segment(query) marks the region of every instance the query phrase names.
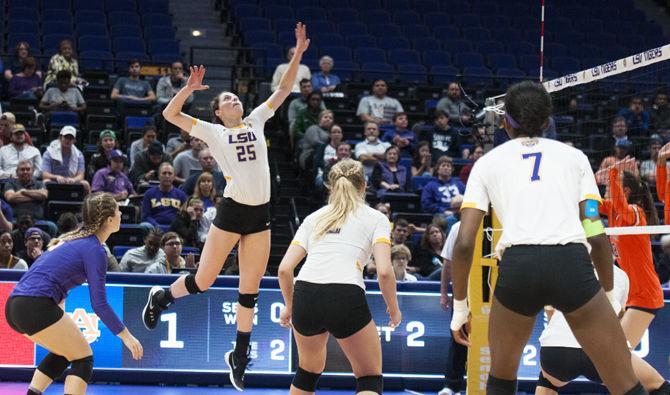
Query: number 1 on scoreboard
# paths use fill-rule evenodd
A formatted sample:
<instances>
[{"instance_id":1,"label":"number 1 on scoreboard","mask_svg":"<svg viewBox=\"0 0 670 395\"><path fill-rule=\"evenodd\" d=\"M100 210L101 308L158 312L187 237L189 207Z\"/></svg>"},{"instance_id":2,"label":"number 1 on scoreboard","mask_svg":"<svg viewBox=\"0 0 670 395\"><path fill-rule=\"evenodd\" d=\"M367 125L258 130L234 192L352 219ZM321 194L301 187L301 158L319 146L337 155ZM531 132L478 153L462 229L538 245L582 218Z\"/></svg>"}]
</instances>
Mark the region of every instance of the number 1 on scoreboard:
<instances>
[{"instance_id":1,"label":"number 1 on scoreboard","mask_svg":"<svg viewBox=\"0 0 670 395\"><path fill-rule=\"evenodd\" d=\"M168 313L161 315L161 322L168 322L168 340L160 340L160 348L169 348L184 349L184 342L180 340L177 340L177 313Z\"/></svg>"}]
</instances>

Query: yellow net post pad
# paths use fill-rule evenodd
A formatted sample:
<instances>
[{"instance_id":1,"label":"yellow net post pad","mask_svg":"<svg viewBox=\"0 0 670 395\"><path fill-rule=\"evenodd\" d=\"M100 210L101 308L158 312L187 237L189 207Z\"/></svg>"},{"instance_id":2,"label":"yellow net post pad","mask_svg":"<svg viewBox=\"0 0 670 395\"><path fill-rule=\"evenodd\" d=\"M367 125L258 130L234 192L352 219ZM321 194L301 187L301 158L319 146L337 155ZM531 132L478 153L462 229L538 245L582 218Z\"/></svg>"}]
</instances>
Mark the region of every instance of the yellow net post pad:
<instances>
[{"instance_id":1,"label":"yellow net post pad","mask_svg":"<svg viewBox=\"0 0 670 395\"><path fill-rule=\"evenodd\" d=\"M471 346L468 350L467 367L467 395L473 395L486 394L486 385L491 365L491 359L488 341L488 323L493 293L498 275L498 263L497 259L484 256L492 253L501 235L499 231L492 232L492 241L487 237L484 230L484 224L494 229L501 229L501 224L491 209L478 230L473 260L469 277L468 297L471 314L471 331L469 335Z\"/></svg>"}]
</instances>

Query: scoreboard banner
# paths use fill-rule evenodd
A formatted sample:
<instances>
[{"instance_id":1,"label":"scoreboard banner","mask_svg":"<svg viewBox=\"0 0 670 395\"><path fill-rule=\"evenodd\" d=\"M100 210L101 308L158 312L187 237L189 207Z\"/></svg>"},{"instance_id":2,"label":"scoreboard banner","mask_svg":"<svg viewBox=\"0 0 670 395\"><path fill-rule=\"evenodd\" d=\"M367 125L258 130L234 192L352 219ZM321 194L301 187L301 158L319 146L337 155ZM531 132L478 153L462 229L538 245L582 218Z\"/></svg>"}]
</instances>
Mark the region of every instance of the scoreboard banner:
<instances>
[{"instance_id":1,"label":"scoreboard banner","mask_svg":"<svg viewBox=\"0 0 670 395\"><path fill-rule=\"evenodd\" d=\"M143 360L135 361L119 339L111 333L90 307L88 287L84 285L73 289L66 300L65 310L78 325L95 353L95 369L179 372L223 372L227 370L223 357L226 351L234 347L236 329L235 320L238 290L231 287L215 287L205 293L180 299L163 313L156 329L150 332L142 325L141 314L151 286L107 283L107 295L110 305L145 348ZM389 320L381 293L374 290L367 292L368 302L379 331L382 346L384 374L389 377L443 378L451 333L449 329L450 312L440 309L438 292L411 292L399 291L398 296L404 321L394 330L387 326ZM284 303L278 288L262 288L254 317L254 326L251 342L251 355L253 362L250 374L289 374L297 368L297 353L290 331L279 325L279 316ZM47 352L10 329L3 315L0 324L0 369L34 367ZM666 341L670 329L670 308L666 307L657 316L636 352L664 375L668 376L667 358L670 354L670 342ZM545 324L540 314L530 341L524 350L519 372L520 379L536 380L539 373L539 347L538 338ZM351 375L351 367L335 342L332 338L328 345L328 360L324 374L339 375ZM4 311L4 305L16 281L0 282L0 311ZM170 382L171 375L165 375L165 382Z\"/></svg>"}]
</instances>

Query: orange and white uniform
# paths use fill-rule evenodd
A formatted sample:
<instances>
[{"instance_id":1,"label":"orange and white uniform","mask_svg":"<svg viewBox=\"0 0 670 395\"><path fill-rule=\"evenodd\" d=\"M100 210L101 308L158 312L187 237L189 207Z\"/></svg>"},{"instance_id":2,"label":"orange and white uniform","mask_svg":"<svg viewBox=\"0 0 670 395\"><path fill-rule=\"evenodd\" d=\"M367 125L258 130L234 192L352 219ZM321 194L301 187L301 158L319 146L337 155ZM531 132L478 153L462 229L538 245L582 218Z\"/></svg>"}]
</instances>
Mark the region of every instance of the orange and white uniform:
<instances>
[{"instance_id":1,"label":"orange and white uniform","mask_svg":"<svg viewBox=\"0 0 670 395\"><path fill-rule=\"evenodd\" d=\"M630 290L626 306L653 309L662 308L664 304L662 288L654 267L650 238L649 234L627 235L609 236L615 258L620 268L624 270L630 279ZM608 216L609 227L638 226L647 226L646 214L642 208L633 204L628 204L619 177L619 169L613 168L609 170L610 197L602 201L600 207L600 212Z\"/></svg>"},{"instance_id":2,"label":"orange and white uniform","mask_svg":"<svg viewBox=\"0 0 670 395\"><path fill-rule=\"evenodd\" d=\"M657 166L656 171L656 188L658 199L664 203L664 207L663 216L665 225L670 225L670 186L667 181L667 166Z\"/></svg>"}]
</instances>

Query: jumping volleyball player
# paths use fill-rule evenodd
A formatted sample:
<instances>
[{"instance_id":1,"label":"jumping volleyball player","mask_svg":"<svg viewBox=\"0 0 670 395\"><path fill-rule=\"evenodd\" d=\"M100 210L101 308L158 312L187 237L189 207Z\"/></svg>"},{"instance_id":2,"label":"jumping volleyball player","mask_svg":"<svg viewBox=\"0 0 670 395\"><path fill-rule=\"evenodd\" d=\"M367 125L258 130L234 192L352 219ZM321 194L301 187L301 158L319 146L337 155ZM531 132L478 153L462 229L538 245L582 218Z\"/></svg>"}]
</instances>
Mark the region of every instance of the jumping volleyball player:
<instances>
[{"instance_id":1,"label":"jumping volleyball player","mask_svg":"<svg viewBox=\"0 0 670 395\"><path fill-rule=\"evenodd\" d=\"M289 392L294 395L315 392L318 380L325 366L328 339L330 334L334 336L350 362L356 379L356 394L381 394L383 389L381 345L378 333L367 304L363 276L363 266L372 253L375 259L380 288L390 315L390 327L395 328L400 322L401 316L396 295L396 282L391 263L390 223L385 215L367 205L364 200L366 185L364 170L360 161L344 160L334 165L329 174L327 183L330 193L328 204L307 217L299 228L279 267L279 280L286 307L281 311L280 322L282 326L293 328L299 355L299 365ZM294 268L307 256L294 285Z\"/></svg>"},{"instance_id":2,"label":"jumping volleyball player","mask_svg":"<svg viewBox=\"0 0 670 395\"><path fill-rule=\"evenodd\" d=\"M630 280L630 290L626 306L626 311L621 322L623 329L631 348L636 347L657 313L664 306L663 293L660 282L655 270L651 248L650 234L640 234L638 235L614 235L610 237L616 262L626 273ZM601 202L600 211L608 216L609 227L658 225L658 217L648 185L632 173L627 171L619 172L618 166L625 167L634 164L635 158L627 158L622 161L598 172L595 177L602 178L604 172L608 179L608 198Z\"/></svg>"},{"instance_id":3,"label":"jumping volleyball player","mask_svg":"<svg viewBox=\"0 0 670 395\"><path fill-rule=\"evenodd\" d=\"M583 376L592 381L602 382L596 369L590 359L586 355L572 332L563 314L559 310L548 311L549 322L539 338L541 346L540 354L541 366L541 371L534 395L552 395L557 394L559 389L578 377ZM670 384L648 363L633 353L631 353L632 363L635 373L646 390L652 395L665 395L670 394ZM629 279L624 271L614 266L614 296L621 306L625 306L628 298L629 288Z\"/></svg>"},{"instance_id":4,"label":"jumping volleyball player","mask_svg":"<svg viewBox=\"0 0 670 395\"><path fill-rule=\"evenodd\" d=\"M105 281L107 266L107 256L103 245L111 234L119 230L122 217L114 197L108 193L93 193L85 199L82 208L83 226L79 229L65 234L51 241L49 250L41 255L15 287L6 304L5 315L10 327L50 351L36 368L27 395L39 395L70 366L64 388L64 394L84 394L92 373L93 365L92 351L77 325L62 309L69 290L83 283L88 283L93 310L110 330L121 339L136 361L144 356L142 346L121 322L106 300Z\"/></svg>"},{"instance_id":5,"label":"jumping volleyball player","mask_svg":"<svg viewBox=\"0 0 670 395\"><path fill-rule=\"evenodd\" d=\"M143 316L145 326L149 329L155 329L162 311L178 298L204 292L213 284L232 248L239 242L239 293L237 313L237 331L235 348L224 356L230 369L231 384L241 392L244 388L244 373L249 360L249 345L253 322L253 316L262 277L266 270L270 248L270 176L264 132L265 123L281 105L291 92L301 58L309 45L304 24L298 23L295 28L296 50L278 88L267 101L252 111L250 115L243 119L243 107L237 96L229 92L222 92L213 101L214 124L195 119L181 112L184 102L193 92L210 88L202 83L205 72L205 67L191 67L191 73L186 86L175 95L163 112L165 119L207 143L227 179L224 198L217 208L217 215L209 232L202 252L200 264L195 275L191 274L180 277L167 290L157 287L151 289Z\"/></svg>"},{"instance_id":6,"label":"jumping volleyball player","mask_svg":"<svg viewBox=\"0 0 670 395\"><path fill-rule=\"evenodd\" d=\"M453 255L454 312L451 323L452 334L463 344L469 343L462 327L468 321L467 282L477 233L490 204L494 207L504 230L495 251L502 258L489 319L489 344L491 355L491 368L487 385L487 394L515 394L517 385L516 380L520 357L534 326L536 316L547 304L563 312L575 336L594 363L611 393L617 395L646 393L634 374L625 336L612 307L619 304L613 296L613 265L611 249L598 213L599 192L588 160L583 153L562 143L540 137L548 124L552 106L550 96L541 84L527 81L509 87L505 97L506 115L503 120L504 127L512 140L495 148L476 162L470 176L461 208L461 224ZM600 284L594 273L594 264L600 279Z\"/></svg>"}]
</instances>

